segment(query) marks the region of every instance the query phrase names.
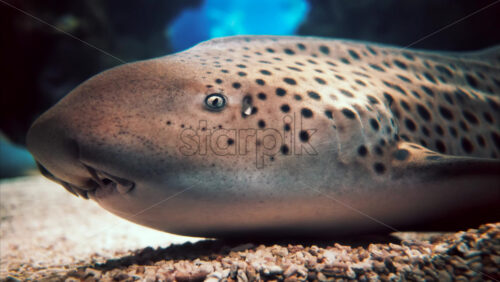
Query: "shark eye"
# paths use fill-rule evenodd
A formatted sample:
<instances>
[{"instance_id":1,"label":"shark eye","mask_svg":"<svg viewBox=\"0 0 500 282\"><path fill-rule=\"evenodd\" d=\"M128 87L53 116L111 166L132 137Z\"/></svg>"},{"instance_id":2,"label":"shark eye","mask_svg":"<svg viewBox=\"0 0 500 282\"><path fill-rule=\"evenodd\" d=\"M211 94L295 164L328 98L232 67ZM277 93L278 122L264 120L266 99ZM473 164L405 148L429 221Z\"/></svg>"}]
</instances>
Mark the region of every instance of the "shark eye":
<instances>
[{"instance_id":1,"label":"shark eye","mask_svg":"<svg viewBox=\"0 0 500 282\"><path fill-rule=\"evenodd\" d=\"M226 103L226 97L221 94L215 93L208 95L205 99L205 104L208 109L214 111L219 111L221 110L225 107Z\"/></svg>"}]
</instances>

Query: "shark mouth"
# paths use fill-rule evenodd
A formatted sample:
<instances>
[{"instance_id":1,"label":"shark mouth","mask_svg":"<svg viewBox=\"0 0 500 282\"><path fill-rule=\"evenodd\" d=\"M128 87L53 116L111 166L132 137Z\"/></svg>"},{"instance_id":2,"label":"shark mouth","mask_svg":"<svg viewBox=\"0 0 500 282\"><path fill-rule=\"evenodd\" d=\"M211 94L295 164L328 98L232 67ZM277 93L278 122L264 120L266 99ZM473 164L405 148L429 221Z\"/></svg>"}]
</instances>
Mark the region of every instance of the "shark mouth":
<instances>
[{"instance_id":1,"label":"shark mouth","mask_svg":"<svg viewBox=\"0 0 500 282\"><path fill-rule=\"evenodd\" d=\"M105 172L100 171L86 165L84 165L91 177L84 187L77 186L62 180L56 177L48 170L44 166L37 162L38 168L42 175L51 180L60 184L70 193L78 197L80 196L85 199L89 199L89 194L94 195L97 193L101 195L117 192L121 194L127 194L135 188L135 183L126 179L114 176Z\"/></svg>"}]
</instances>

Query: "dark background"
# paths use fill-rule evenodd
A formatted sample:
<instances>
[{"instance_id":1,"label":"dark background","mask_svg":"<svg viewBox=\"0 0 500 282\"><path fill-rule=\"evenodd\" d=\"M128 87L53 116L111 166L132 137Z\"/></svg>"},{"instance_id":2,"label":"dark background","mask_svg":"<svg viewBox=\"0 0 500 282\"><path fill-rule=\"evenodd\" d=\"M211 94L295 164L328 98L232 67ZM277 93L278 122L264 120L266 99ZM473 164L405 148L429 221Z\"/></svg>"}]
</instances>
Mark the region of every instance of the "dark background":
<instances>
[{"instance_id":1,"label":"dark background","mask_svg":"<svg viewBox=\"0 0 500 282\"><path fill-rule=\"evenodd\" d=\"M470 50L482 48L500 43L500 1L471 0L309 0L311 7L306 19L298 29L296 34L357 39L406 46L415 42L413 48L452 50ZM121 62L90 47L79 41L8 6L0 1L1 44L1 81L0 130L16 143L23 144L26 132L33 120L77 85L94 74L121 63ZM95 0L59 1L50 0L38 1L11 1L6 1L54 26L83 40L127 62L164 55L172 52L165 34L165 29L183 8L198 6L202 0L153 1L119 0L99 1ZM416 41L495 2L495 4L421 41Z\"/></svg>"}]
</instances>

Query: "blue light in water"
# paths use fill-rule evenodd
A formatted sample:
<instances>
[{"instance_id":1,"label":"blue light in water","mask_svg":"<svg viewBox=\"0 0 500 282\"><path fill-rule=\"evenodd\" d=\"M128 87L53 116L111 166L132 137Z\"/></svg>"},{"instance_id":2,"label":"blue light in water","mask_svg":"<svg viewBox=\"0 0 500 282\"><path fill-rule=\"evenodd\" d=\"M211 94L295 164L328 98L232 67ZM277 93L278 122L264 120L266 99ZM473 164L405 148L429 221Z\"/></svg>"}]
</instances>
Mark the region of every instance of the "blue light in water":
<instances>
[{"instance_id":1,"label":"blue light in water","mask_svg":"<svg viewBox=\"0 0 500 282\"><path fill-rule=\"evenodd\" d=\"M174 50L177 51L183 50L205 40L217 37L246 34L289 35L294 34L295 30L305 17L309 9L309 6L306 0L241 0L237 1L223 0L205 0L200 7L193 9L186 9L175 19L167 30L167 34Z\"/></svg>"}]
</instances>

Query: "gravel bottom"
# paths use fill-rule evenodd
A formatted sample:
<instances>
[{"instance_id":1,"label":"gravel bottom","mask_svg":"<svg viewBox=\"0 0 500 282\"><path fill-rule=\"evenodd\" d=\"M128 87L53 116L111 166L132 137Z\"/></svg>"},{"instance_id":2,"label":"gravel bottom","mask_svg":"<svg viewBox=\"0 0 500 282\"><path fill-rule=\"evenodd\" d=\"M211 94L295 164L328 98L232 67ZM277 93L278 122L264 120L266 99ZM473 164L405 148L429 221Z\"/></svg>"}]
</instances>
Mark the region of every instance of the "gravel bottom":
<instances>
[{"instance_id":1,"label":"gravel bottom","mask_svg":"<svg viewBox=\"0 0 500 282\"><path fill-rule=\"evenodd\" d=\"M146 241L139 241L140 234L148 234L148 229L131 232L131 226L114 223L113 232L124 232L121 237L114 233L103 235L106 241L94 234L88 242L78 242L87 237L78 237L81 231L69 233L74 235L53 233L51 237L47 237L47 230L43 231L48 225L39 223L44 219L60 221L62 217L71 217L71 213L54 218L47 215L39 216L35 225L26 224L39 213L33 213L34 207L11 205L20 197L19 186L12 194L3 182L0 190L2 198L1 261L0 281L32 280L39 281L252 281L260 280L291 281L342 281L346 280L431 281L500 281L500 223L485 224L478 228L456 233L422 233L404 232L376 240L371 238L346 242L336 241L307 242L241 243L180 237L170 237L163 232L146 237ZM70 243L43 245L43 239L49 241L55 239L59 241L63 238ZM41 201L44 193L36 192L37 203L47 210L46 201ZM52 185L36 178L35 182L26 181L24 186L37 185ZM62 230L71 229L72 218ZM72 200L66 200L64 206L72 205ZM98 220L91 220L88 224L90 228ZM36 239L38 229L44 236ZM30 245L30 239L34 239L38 243ZM83 250L94 249L88 254ZM110 240L107 236L113 236L116 240ZM157 247L133 247L150 245ZM75 198L79 204L84 201ZM51 191L51 196L59 192ZM27 211L31 217L26 216Z\"/></svg>"}]
</instances>

